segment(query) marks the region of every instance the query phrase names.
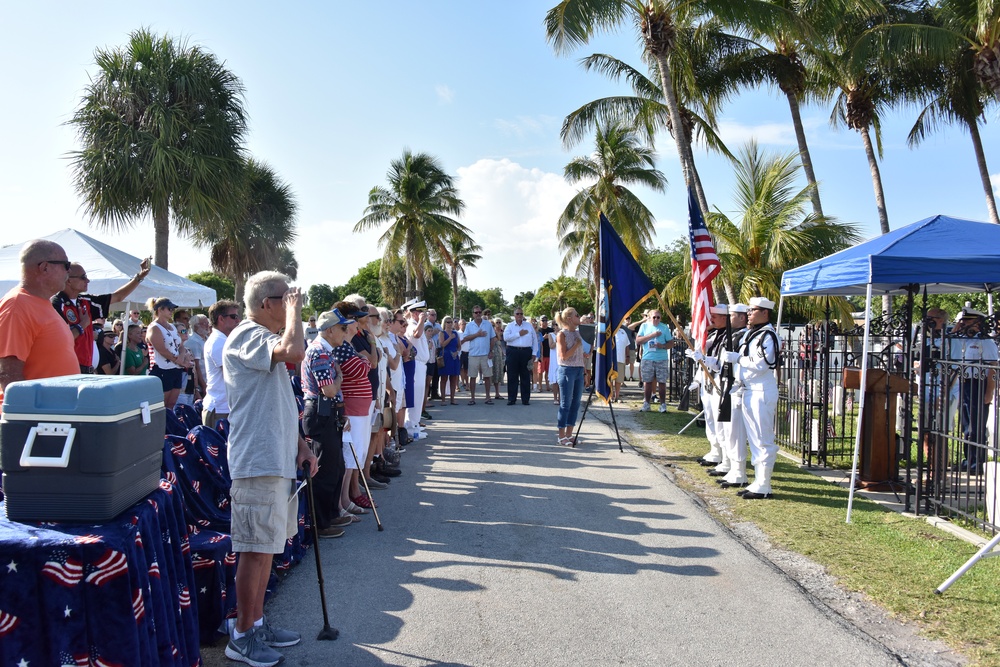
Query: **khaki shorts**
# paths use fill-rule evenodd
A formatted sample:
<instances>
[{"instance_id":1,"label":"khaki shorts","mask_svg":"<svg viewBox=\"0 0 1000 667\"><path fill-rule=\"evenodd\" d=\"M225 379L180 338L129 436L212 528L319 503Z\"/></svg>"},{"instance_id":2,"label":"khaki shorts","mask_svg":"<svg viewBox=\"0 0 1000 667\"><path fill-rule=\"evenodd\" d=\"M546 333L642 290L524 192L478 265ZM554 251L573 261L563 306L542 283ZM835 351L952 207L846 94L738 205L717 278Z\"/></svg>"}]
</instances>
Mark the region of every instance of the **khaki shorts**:
<instances>
[{"instance_id":1,"label":"khaki shorts","mask_svg":"<svg viewBox=\"0 0 1000 667\"><path fill-rule=\"evenodd\" d=\"M287 541L297 533L298 502L293 496L296 480L272 476L233 479L231 489L231 535L234 552L245 552L279 554L283 552Z\"/></svg>"},{"instance_id":2,"label":"khaki shorts","mask_svg":"<svg viewBox=\"0 0 1000 667\"><path fill-rule=\"evenodd\" d=\"M488 364L488 355L474 356L470 355L468 363L468 378L473 379L480 377L492 379L493 370Z\"/></svg>"}]
</instances>

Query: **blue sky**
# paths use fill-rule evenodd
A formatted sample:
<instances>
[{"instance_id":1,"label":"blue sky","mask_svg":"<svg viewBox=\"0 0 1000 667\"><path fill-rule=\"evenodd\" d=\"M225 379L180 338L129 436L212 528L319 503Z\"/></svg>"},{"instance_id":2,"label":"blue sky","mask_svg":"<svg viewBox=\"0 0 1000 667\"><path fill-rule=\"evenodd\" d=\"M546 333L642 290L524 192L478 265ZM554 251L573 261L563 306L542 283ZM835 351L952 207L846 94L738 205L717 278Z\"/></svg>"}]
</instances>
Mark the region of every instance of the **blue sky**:
<instances>
[{"instance_id":1,"label":"blue sky","mask_svg":"<svg viewBox=\"0 0 1000 667\"><path fill-rule=\"evenodd\" d=\"M213 51L244 82L251 127L248 149L290 183L300 205L295 252L300 264L299 284L344 284L359 267L380 256L377 233L351 234L373 186L384 184L389 163L406 149L434 154L453 177L468 208L462 219L484 249L484 259L468 274L471 288L502 287L508 299L561 273L554 222L576 189L562 179L562 169L571 158L591 152L588 140L565 150L557 136L563 117L582 103L626 90L582 69L576 61L594 52L606 52L639 66L639 50L629 26L619 35L602 36L568 56L556 56L544 39L543 16L554 0L489 3L434 0L357 3L53 2L10 3L5 0L0 36L0 57L7 63L5 103L0 106L0 215L3 245L73 227L140 256L152 254L152 228L147 220L127 234L90 227L73 189L66 154L77 146L72 130L64 124L77 105L92 72L94 48L122 45L132 30L142 26L187 39ZM885 118L881 167L892 229L938 213L986 221L986 207L969 137L957 128L946 128L913 151L904 142L916 112L909 108ZM870 174L858 134L829 128L830 107L805 106L803 113L826 214L861 225L866 237L878 232ZM734 152L751 136L767 149L786 153L796 149L787 107L772 91L751 91L732 103L721 116L722 136ZM640 193L657 218L658 247L685 234L686 197L673 143L665 136L658 139L658 166L670 181L667 194ZM696 156L710 205L731 213L732 170L724 160L701 151ZM170 246L170 270L184 274L208 268L207 253L174 236ZM995 187L1000 187L1000 133L995 105L982 132Z\"/></svg>"}]
</instances>

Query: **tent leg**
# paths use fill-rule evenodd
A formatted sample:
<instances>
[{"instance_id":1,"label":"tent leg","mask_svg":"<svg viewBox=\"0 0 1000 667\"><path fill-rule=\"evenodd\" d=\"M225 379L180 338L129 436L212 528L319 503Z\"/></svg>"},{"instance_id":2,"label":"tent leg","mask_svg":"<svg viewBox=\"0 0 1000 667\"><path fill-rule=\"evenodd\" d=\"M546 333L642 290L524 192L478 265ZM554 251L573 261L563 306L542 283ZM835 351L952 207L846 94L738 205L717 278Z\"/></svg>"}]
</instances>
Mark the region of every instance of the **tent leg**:
<instances>
[{"instance_id":1,"label":"tent leg","mask_svg":"<svg viewBox=\"0 0 1000 667\"><path fill-rule=\"evenodd\" d=\"M862 434L861 424L864 413L865 396L867 383L868 363L868 358L870 339L872 296L872 285L870 281L867 286L866 299L865 325L863 338L859 409L859 415L856 422L856 430L855 443L852 460L852 468L846 523L850 523L857 479L859 453Z\"/></svg>"}]
</instances>

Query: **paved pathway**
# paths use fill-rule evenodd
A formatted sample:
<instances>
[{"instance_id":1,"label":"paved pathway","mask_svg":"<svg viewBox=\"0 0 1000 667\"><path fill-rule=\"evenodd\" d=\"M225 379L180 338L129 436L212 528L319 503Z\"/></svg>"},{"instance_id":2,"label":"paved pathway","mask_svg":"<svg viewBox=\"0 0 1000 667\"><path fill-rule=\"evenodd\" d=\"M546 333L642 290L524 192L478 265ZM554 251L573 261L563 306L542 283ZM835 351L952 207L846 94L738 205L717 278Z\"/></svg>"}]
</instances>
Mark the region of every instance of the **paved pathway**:
<instances>
[{"instance_id":1,"label":"paved pathway","mask_svg":"<svg viewBox=\"0 0 1000 667\"><path fill-rule=\"evenodd\" d=\"M750 553L653 465L628 448L620 454L612 433L597 420L587 419L578 450L556 446L552 397L542 397L528 406L486 405L434 408L429 439L412 444L403 455L404 475L376 494L385 531L378 533L371 515L348 529L348 536L321 544L332 624L341 631L337 642L315 642L322 620L312 552L281 584L267 611L274 622L303 631L303 644L284 650L287 665L602 665L854 665L899 665L892 655L805 595L797 585ZM219 648L205 650L206 665L227 664Z\"/></svg>"}]
</instances>

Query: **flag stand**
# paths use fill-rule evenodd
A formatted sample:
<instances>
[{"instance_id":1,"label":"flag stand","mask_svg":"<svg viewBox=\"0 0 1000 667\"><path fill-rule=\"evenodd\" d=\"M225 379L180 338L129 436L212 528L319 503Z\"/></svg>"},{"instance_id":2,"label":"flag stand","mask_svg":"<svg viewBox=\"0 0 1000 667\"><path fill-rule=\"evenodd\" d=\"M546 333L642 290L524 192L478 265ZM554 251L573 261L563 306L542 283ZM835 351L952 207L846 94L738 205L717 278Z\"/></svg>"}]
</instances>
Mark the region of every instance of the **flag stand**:
<instances>
[{"instance_id":1,"label":"flag stand","mask_svg":"<svg viewBox=\"0 0 1000 667\"><path fill-rule=\"evenodd\" d=\"M579 433L585 419L595 393L596 382L592 384L584 409L584 410L576 429L571 447L575 448ZM609 401L608 406L611 413L611 418L614 428L620 452L624 453L620 434L617 423L611 403Z\"/></svg>"}]
</instances>

